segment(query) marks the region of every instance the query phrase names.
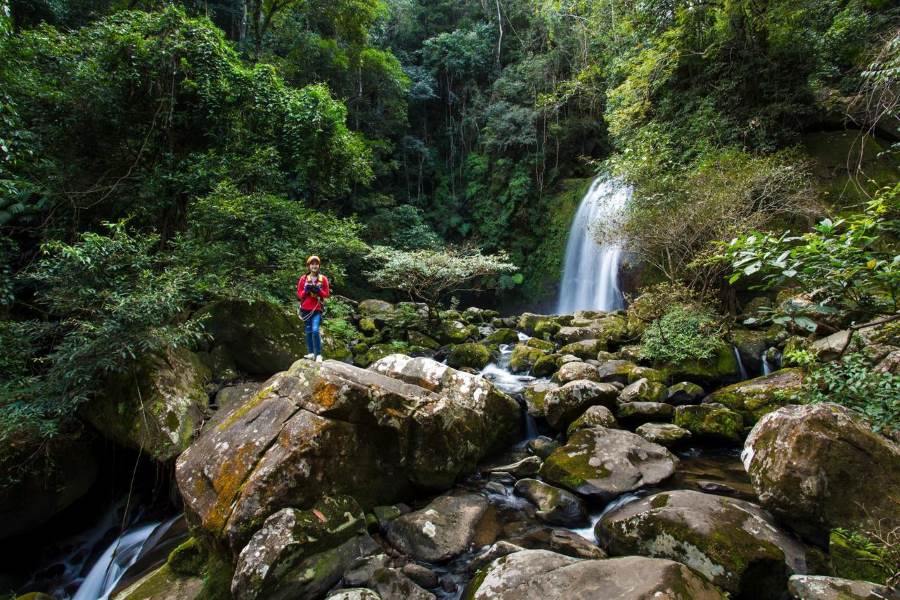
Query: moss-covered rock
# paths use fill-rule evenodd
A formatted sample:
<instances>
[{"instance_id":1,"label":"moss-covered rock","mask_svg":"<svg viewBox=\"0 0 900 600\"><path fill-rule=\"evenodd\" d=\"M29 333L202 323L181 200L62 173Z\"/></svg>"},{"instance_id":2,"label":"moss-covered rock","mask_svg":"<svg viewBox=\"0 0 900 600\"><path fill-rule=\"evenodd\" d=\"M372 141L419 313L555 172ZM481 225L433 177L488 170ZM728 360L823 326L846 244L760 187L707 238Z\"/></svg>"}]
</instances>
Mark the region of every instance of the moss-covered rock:
<instances>
[{"instance_id":1,"label":"moss-covered rock","mask_svg":"<svg viewBox=\"0 0 900 600\"><path fill-rule=\"evenodd\" d=\"M548 424L558 430L565 430L569 424L584 412L589 406L600 405L613 406L619 390L611 384L580 379L566 383L560 387L547 393L544 399L544 411Z\"/></svg>"},{"instance_id":2,"label":"moss-covered rock","mask_svg":"<svg viewBox=\"0 0 900 600\"><path fill-rule=\"evenodd\" d=\"M560 386L556 383L543 381L536 381L527 385L523 392L523 396L526 403L527 410L529 414L535 417L545 417L545 407L544 405L546 394Z\"/></svg>"},{"instance_id":3,"label":"moss-covered rock","mask_svg":"<svg viewBox=\"0 0 900 600\"><path fill-rule=\"evenodd\" d=\"M538 359L547 355L543 351L524 344L517 344L513 350L510 359L509 367L512 372L517 373L526 373L531 371Z\"/></svg>"},{"instance_id":4,"label":"moss-covered rock","mask_svg":"<svg viewBox=\"0 0 900 600\"><path fill-rule=\"evenodd\" d=\"M530 337L525 343L527 346L539 349L545 352L550 353L554 352L556 346L552 342L540 339L535 337Z\"/></svg>"},{"instance_id":5,"label":"moss-covered rock","mask_svg":"<svg viewBox=\"0 0 900 600\"><path fill-rule=\"evenodd\" d=\"M512 344L518 343L518 334L514 329L508 328L498 328L482 340L482 343L489 345Z\"/></svg>"},{"instance_id":6,"label":"moss-covered rock","mask_svg":"<svg viewBox=\"0 0 900 600\"><path fill-rule=\"evenodd\" d=\"M438 333L438 338L441 342L457 344L462 343L477 336L478 331L476 327L457 320L441 321Z\"/></svg>"},{"instance_id":7,"label":"moss-covered rock","mask_svg":"<svg viewBox=\"0 0 900 600\"><path fill-rule=\"evenodd\" d=\"M533 336L545 340L550 340L558 333L562 326L556 321L547 319L541 319L533 326Z\"/></svg>"},{"instance_id":8,"label":"moss-covered rock","mask_svg":"<svg viewBox=\"0 0 900 600\"><path fill-rule=\"evenodd\" d=\"M740 443L743 438L744 426L742 415L720 404L704 404L700 405L687 405L675 407L674 424L687 430L694 436L698 438L729 443Z\"/></svg>"},{"instance_id":9,"label":"moss-covered rock","mask_svg":"<svg viewBox=\"0 0 900 600\"><path fill-rule=\"evenodd\" d=\"M478 343L466 343L452 346L447 361L448 365L455 368L466 367L477 369L481 369L487 365L491 359L491 353L486 345Z\"/></svg>"},{"instance_id":10,"label":"moss-covered rock","mask_svg":"<svg viewBox=\"0 0 900 600\"><path fill-rule=\"evenodd\" d=\"M563 362L552 378L553 381L562 384L578 380L586 380L599 382L599 377L596 367L588 363L579 361L571 361L567 362ZM560 360L562 363L566 354Z\"/></svg>"},{"instance_id":11,"label":"moss-covered rock","mask_svg":"<svg viewBox=\"0 0 900 600\"><path fill-rule=\"evenodd\" d=\"M667 380L667 374L663 371L649 367L640 366L636 366L628 372L628 383L630 384L641 379L645 379L654 383L665 383Z\"/></svg>"},{"instance_id":12,"label":"moss-covered rock","mask_svg":"<svg viewBox=\"0 0 900 600\"><path fill-rule=\"evenodd\" d=\"M653 443L669 448L685 442L693 436L689 431L671 423L661 423L649 422L639 426L635 431L636 434Z\"/></svg>"},{"instance_id":13,"label":"moss-covered rock","mask_svg":"<svg viewBox=\"0 0 900 600\"><path fill-rule=\"evenodd\" d=\"M687 360L677 363L656 364L656 368L666 373L670 380L686 380L704 385L709 383L713 384L725 381L734 381L740 378L740 370L732 347L722 342L717 348L713 356L707 359L699 360Z\"/></svg>"},{"instance_id":14,"label":"moss-covered rock","mask_svg":"<svg viewBox=\"0 0 900 600\"><path fill-rule=\"evenodd\" d=\"M555 321L552 315L543 315L525 312L519 316L516 328L519 330L524 332L529 335L534 335L537 324L542 321L551 322L555 322Z\"/></svg>"},{"instance_id":15,"label":"moss-covered rock","mask_svg":"<svg viewBox=\"0 0 900 600\"><path fill-rule=\"evenodd\" d=\"M803 382L803 372L796 368L788 368L779 370L767 375L731 385L720 389L710 394L704 399L704 403L718 403L726 406L740 413L744 418L744 422L749 425L756 423L762 416L781 407L791 401L793 395L801 390Z\"/></svg>"},{"instance_id":16,"label":"moss-covered rock","mask_svg":"<svg viewBox=\"0 0 900 600\"><path fill-rule=\"evenodd\" d=\"M203 578L195 576L182 576L175 573L167 565L163 565L145 576L124 590L115 594L111 600L198 600L203 597L204 582Z\"/></svg>"},{"instance_id":17,"label":"moss-covered rock","mask_svg":"<svg viewBox=\"0 0 900 600\"><path fill-rule=\"evenodd\" d=\"M552 453L544 462L539 473L544 481L560 486L597 501L609 501L622 494L648 486L657 485L674 474L678 459L662 447L624 430L595 427L576 431L565 444Z\"/></svg>"},{"instance_id":18,"label":"moss-covered rock","mask_svg":"<svg viewBox=\"0 0 900 600\"><path fill-rule=\"evenodd\" d=\"M173 459L186 449L203 421L208 404L208 396L204 386L210 380L210 372L197 355L185 349L170 349L159 355L145 356L136 363L131 371L108 381L104 395L93 400L83 407L82 416L104 435L123 445L141 450L155 460L163 462Z\"/></svg>"},{"instance_id":19,"label":"moss-covered rock","mask_svg":"<svg viewBox=\"0 0 900 600\"><path fill-rule=\"evenodd\" d=\"M392 316L394 312L394 306L392 303L378 299L368 299L358 302L357 311L362 318L379 319L382 323L389 320Z\"/></svg>"},{"instance_id":20,"label":"moss-covered rock","mask_svg":"<svg viewBox=\"0 0 900 600\"><path fill-rule=\"evenodd\" d=\"M844 530L832 530L829 537L829 554L834 574L839 577L854 580L868 581L883 585L892 574L887 566L889 562L887 557L878 553L877 547L873 547L868 539L860 539L858 535L853 535Z\"/></svg>"},{"instance_id":21,"label":"moss-covered rock","mask_svg":"<svg viewBox=\"0 0 900 600\"><path fill-rule=\"evenodd\" d=\"M536 506L537 510L535 514L540 520L554 525L571 526L586 524L588 515L585 503L573 493L547 484L535 479L521 479L515 483L514 490L516 494L527 499Z\"/></svg>"},{"instance_id":22,"label":"moss-covered rock","mask_svg":"<svg viewBox=\"0 0 900 600\"><path fill-rule=\"evenodd\" d=\"M690 567L716 585L738 597L777 600L782 599L789 574L807 572L806 548L779 528L770 514L750 502L686 490L659 493L627 504L608 513L597 523L595 534L602 547L615 556L636 554L675 560Z\"/></svg>"},{"instance_id":23,"label":"moss-covered rock","mask_svg":"<svg viewBox=\"0 0 900 600\"><path fill-rule=\"evenodd\" d=\"M428 349L429 350L436 350L440 347L440 343L438 341L424 333L413 330L407 331L407 339L412 346L416 346Z\"/></svg>"},{"instance_id":24,"label":"moss-covered rock","mask_svg":"<svg viewBox=\"0 0 900 600\"><path fill-rule=\"evenodd\" d=\"M667 388L666 402L675 405L696 404L705 396L705 392L701 386L691 382L679 382Z\"/></svg>"},{"instance_id":25,"label":"moss-covered rock","mask_svg":"<svg viewBox=\"0 0 900 600\"><path fill-rule=\"evenodd\" d=\"M537 377L547 377L553 375L559 368L559 355L545 355L536 360L532 368L532 374Z\"/></svg>"},{"instance_id":26,"label":"moss-covered rock","mask_svg":"<svg viewBox=\"0 0 900 600\"><path fill-rule=\"evenodd\" d=\"M601 363L597 369L600 382L618 382L624 384L631 383L632 373L638 368L636 364L630 361L624 360L608 360L604 361L600 361Z\"/></svg>"},{"instance_id":27,"label":"moss-covered rock","mask_svg":"<svg viewBox=\"0 0 900 600\"><path fill-rule=\"evenodd\" d=\"M359 319L358 326L359 330L363 333L368 336L375 334L380 330L379 326L376 321L373 317L363 317Z\"/></svg>"},{"instance_id":28,"label":"moss-covered rock","mask_svg":"<svg viewBox=\"0 0 900 600\"><path fill-rule=\"evenodd\" d=\"M265 301L248 302L235 300L221 300L207 306L197 315L203 319L204 326L213 338L215 344L223 346L231 356L238 368L249 374L267 376L286 369L295 361L306 354L304 324L298 317L276 305Z\"/></svg>"},{"instance_id":29,"label":"moss-covered rock","mask_svg":"<svg viewBox=\"0 0 900 600\"><path fill-rule=\"evenodd\" d=\"M572 354L586 360L595 358L598 352L606 349L606 345L604 341L595 339L582 340L565 345L560 348L560 353L565 354Z\"/></svg>"},{"instance_id":30,"label":"moss-covered rock","mask_svg":"<svg viewBox=\"0 0 900 600\"><path fill-rule=\"evenodd\" d=\"M848 579L835 577L807 575L792 575L789 581L788 589L794 599L803 600L897 600L900 596L896 589L892 589L869 581L856 581Z\"/></svg>"},{"instance_id":31,"label":"moss-covered rock","mask_svg":"<svg viewBox=\"0 0 900 600\"><path fill-rule=\"evenodd\" d=\"M900 497L900 446L887 438L875 433L849 409L835 404L823 403L808 405L790 405L765 415L755 426L746 440L742 460L762 504L808 538L823 543L830 530L840 528L859 531L876 526L881 519L896 520Z\"/></svg>"},{"instance_id":32,"label":"moss-covered rock","mask_svg":"<svg viewBox=\"0 0 900 600\"><path fill-rule=\"evenodd\" d=\"M576 419L570 423L566 431L567 436L571 436L575 432L581 429L596 427L618 428L619 426L611 410L605 406L601 405L595 405L589 407Z\"/></svg>"},{"instance_id":33,"label":"moss-covered rock","mask_svg":"<svg viewBox=\"0 0 900 600\"><path fill-rule=\"evenodd\" d=\"M203 545L198 542L196 538L192 537L172 550L168 556L166 563L171 571L176 575L185 576L198 576L202 574L205 565L207 561L207 553Z\"/></svg>"},{"instance_id":34,"label":"moss-covered rock","mask_svg":"<svg viewBox=\"0 0 900 600\"><path fill-rule=\"evenodd\" d=\"M622 403L635 402L652 402L656 403L665 401L667 393L667 389L665 385L661 383L649 380L645 378L641 378L631 383L622 390L619 398Z\"/></svg>"},{"instance_id":35,"label":"moss-covered rock","mask_svg":"<svg viewBox=\"0 0 900 600\"><path fill-rule=\"evenodd\" d=\"M371 346L366 346L358 347L359 352L353 356L353 363L361 367L367 367L380 359L403 350L396 342L392 343L385 343L375 344Z\"/></svg>"},{"instance_id":36,"label":"moss-covered rock","mask_svg":"<svg viewBox=\"0 0 900 600\"><path fill-rule=\"evenodd\" d=\"M752 373L758 373L762 371L762 362L761 358L763 353L767 347L767 332L759 330L739 329L733 329L730 335L732 343L739 353L742 362L748 371Z\"/></svg>"},{"instance_id":37,"label":"moss-covered rock","mask_svg":"<svg viewBox=\"0 0 900 600\"><path fill-rule=\"evenodd\" d=\"M594 319L587 319L573 320L572 325L562 327L553 337L556 342L562 344L569 344L584 340L597 340L600 345L597 350L620 346L628 338L624 316L619 314L604 314Z\"/></svg>"},{"instance_id":38,"label":"moss-covered rock","mask_svg":"<svg viewBox=\"0 0 900 600\"><path fill-rule=\"evenodd\" d=\"M624 402L620 400L617 404L616 413L617 420L630 429L646 423L653 422L668 422L672 420L674 409L671 405L660 402Z\"/></svg>"}]
</instances>

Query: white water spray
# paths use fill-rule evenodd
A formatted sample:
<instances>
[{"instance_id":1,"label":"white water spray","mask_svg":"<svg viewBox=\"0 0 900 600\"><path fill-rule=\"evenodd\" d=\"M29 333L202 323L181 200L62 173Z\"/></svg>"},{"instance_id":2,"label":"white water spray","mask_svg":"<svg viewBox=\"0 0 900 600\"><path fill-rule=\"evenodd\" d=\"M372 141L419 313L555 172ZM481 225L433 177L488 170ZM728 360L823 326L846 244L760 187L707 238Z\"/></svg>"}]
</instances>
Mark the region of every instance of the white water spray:
<instances>
[{"instance_id":1,"label":"white water spray","mask_svg":"<svg viewBox=\"0 0 900 600\"><path fill-rule=\"evenodd\" d=\"M141 552L146 541L160 523L155 522L131 529L127 531L112 543L94 565L74 596L73 600L106 600L127 568L134 564Z\"/></svg>"},{"instance_id":2,"label":"white water spray","mask_svg":"<svg viewBox=\"0 0 900 600\"><path fill-rule=\"evenodd\" d=\"M624 308L624 301L619 285L619 272L622 250L617 244L598 244L594 238L592 228L596 223L608 221L616 217L623 209L632 196L632 188L614 179L601 176L594 180L581 202L572 223L566 248L564 270L560 288L557 312L561 314L573 313L578 310L598 310L609 311Z\"/></svg>"}]
</instances>

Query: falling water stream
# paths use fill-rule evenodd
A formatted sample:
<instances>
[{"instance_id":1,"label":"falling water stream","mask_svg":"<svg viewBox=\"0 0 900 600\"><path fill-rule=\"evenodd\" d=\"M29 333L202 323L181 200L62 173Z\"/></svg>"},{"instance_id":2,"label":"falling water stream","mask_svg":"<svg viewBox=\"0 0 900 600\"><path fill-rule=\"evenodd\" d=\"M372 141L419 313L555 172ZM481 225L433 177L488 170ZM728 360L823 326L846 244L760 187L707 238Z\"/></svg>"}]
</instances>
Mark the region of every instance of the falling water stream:
<instances>
[{"instance_id":1,"label":"falling water stream","mask_svg":"<svg viewBox=\"0 0 900 600\"><path fill-rule=\"evenodd\" d=\"M563 314L572 313L578 310L616 310L624 307L624 300L620 289L619 278L622 250L617 244L599 244L594 237L594 227L615 220L632 196L632 188L615 179L602 176L594 180L581 202L572 223L566 248L564 270L560 286L557 313Z\"/></svg>"}]
</instances>

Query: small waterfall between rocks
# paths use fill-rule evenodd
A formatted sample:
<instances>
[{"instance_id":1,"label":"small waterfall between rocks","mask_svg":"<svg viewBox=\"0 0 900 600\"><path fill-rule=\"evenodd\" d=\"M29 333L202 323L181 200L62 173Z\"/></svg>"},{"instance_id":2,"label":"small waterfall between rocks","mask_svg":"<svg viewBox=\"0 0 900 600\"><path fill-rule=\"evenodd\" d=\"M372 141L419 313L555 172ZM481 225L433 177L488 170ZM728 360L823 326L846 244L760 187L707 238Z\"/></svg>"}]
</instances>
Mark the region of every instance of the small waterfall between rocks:
<instances>
[{"instance_id":1,"label":"small waterfall between rocks","mask_svg":"<svg viewBox=\"0 0 900 600\"><path fill-rule=\"evenodd\" d=\"M632 196L632 188L613 178L601 176L594 180L581 202L572 223L566 248L564 268L556 311L560 314L572 313L578 310L598 310L609 311L624 308L624 301L619 284L619 273L622 251L620 246L613 244L600 244L594 239L593 228L595 224L614 219L623 209Z\"/></svg>"}]
</instances>

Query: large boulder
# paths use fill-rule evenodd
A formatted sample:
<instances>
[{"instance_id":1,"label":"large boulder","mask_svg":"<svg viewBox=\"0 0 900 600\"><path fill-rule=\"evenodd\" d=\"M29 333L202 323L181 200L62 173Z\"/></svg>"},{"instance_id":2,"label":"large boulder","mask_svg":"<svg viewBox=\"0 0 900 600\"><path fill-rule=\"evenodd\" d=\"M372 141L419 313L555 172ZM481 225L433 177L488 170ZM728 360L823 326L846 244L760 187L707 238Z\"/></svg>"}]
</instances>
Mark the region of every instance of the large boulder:
<instances>
[{"instance_id":1,"label":"large boulder","mask_svg":"<svg viewBox=\"0 0 900 600\"><path fill-rule=\"evenodd\" d=\"M172 460L188 447L195 431L199 430L205 416L209 398L204 387L211 375L196 354L184 349L170 349L162 353L145 356L136 363L131 371L109 381L102 396L91 401L82 410L82 416L102 433L120 444L136 449L161 462Z\"/></svg>"},{"instance_id":2,"label":"large boulder","mask_svg":"<svg viewBox=\"0 0 900 600\"><path fill-rule=\"evenodd\" d=\"M877 523L880 519L896 520L900 514L900 446L887 438L873 432L848 409L836 404L788 405L766 415L756 424L745 442L742 460L762 504L810 539L822 542L832 528L858 529Z\"/></svg>"},{"instance_id":3,"label":"large boulder","mask_svg":"<svg viewBox=\"0 0 900 600\"><path fill-rule=\"evenodd\" d=\"M635 402L664 402L667 395L667 389L665 385L661 383L648 380L647 378L641 378L626 386L621 392L619 398L622 403Z\"/></svg>"},{"instance_id":4,"label":"large boulder","mask_svg":"<svg viewBox=\"0 0 900 600\"><path fill-rule=\"evenodd\" d=\"M113 591L110 596L111 600L197 600L203 597L204 579L197 576L181 576L174 572L165 564L143 576L137 581L120 591Z\"/></svg>"},{"instance_id":5,"label":"large boulder","mask_svg":"<svg viewBox=\"0 0 900 600\"><path fill-rule=\"evenodd\" d=\"M599 352L606 349L605 342L601 340L591 339L583 340L564 345L560 348L559 352L563 354L572 354L584 360L595 358Z\"/></svg>"},{"instance_id":6,"label":"large boulder","mask_svg":"<svg viewBox=\"0 0 900 600\"><path fill-rule=\"evenodd\" d=\"M288 313L275 304L264 301L251 302L235 300L220 300L203 308L198 315L202 319L207 332L212 336L215 345L223 347L242 371L253 375L268 376L287 369L292 363L306 354L304 324L296 315Z\"/></svg>"},{"instance_id":7,"label":"large boulder","mask_svg":"<svg viewBox=\"0 0 900 600\"><path fill-rule=\"evenodd\" d=\"M576 419L570 423L566 431L569 437L577 430L587 428L597 427L620 428L612 412L606 406L600 405L595 405L590 407Z\"/></svg>"},{"instance_id":8,"label":"large boulder","mask_svg":"<svg viewBox=\"0 0 900 600\"><path fill-rule=\"evenodd\" d=\"M480 459L511 444L520 434L519 404L480 377L455 370L430 359L391 355L366 370L334 361L319 363L303 360L267 381L256 395L232 412L218 426L204 433L177 461L176 475L189 520L207 533L228 543L237 553L268 516L284 507L309 508L323 495L351 494L366 509L411 496L412 488L448 489L460 474L474 471Z\"/></svg>"},{"instance_id":9,"label":"large boulder","mask_svg":"<svg viewBox=\"0 0 900 600\"><path fill-rule=\"evenodd\" d=\"M744 426L741 414L720 404L703 404L701 405L686 405L676 407L674 415L674 424L691 432L692 435L700 439L707 439L711 441L739 444L743 438Z\"/></svg>"},{"instance_id":10,"label":"large boulder","mask_svg":"<svg viewBox=\"0 0 900 600\"><path fill-rule=\"evenodd\" d=\"M610 384L596 382L582 379L568 382L560 387L551 390L544 396L543 411L549 425L558 430L565 430L567 426L588 408L595 405L613 406L619 390Z\"/></svg>"},{"instance_id":11,"label":"large boulder","mask_svg":"<svg viewBox=\"0 0 900 600\"><path fill-rule=\"evenodd\" d=\"M802 544L777 527L772 516L755 504L741 500L686 490L659 493L624 505L609 512L596 524L595 535L602 546L613 555L637 554L675 560L690 567L721 588L742 598L775 599L782 597L789 575L806 572L806 549Z\"/></svg>"},{"instance_id":12,"label":"large boulder","mask_svg":"<svg viewBox=\"0 0 900 600\"><path fill-rule=\"evenodd\" d=\"M792 394L799 392L803 384L803 375L801 370L797 368L790 368L776 371L770 374L734 384L720 389L708 395L702 402L707 403L718 403L738 412L743 416L745 422L748 426L757 422L759 418L789 402Z\"/></svg>"},{"instance_id":13,"label":"large boulder","mask_svg":"<svg viewBox=\"0 0 900 600\"><path fill-rule=\"evenodd\" d=\"M789 579L788 588L793 598L797 600L900 600L900 594L897 590L873 583L864 581L857 581L833 577L806 575L794 575Z\"/></svg>"},{"instance_id":14,"label":"large boulder","mask_svg":"<svg viewBox=\"0 0 900 600\"><path fill-rule=\"evenodd\" d=\"M417 560L434 563L447 561L468 550L476 536L476 530L489 507L487 500L481 495L471 493L462 495L452 494L439 497L422 509L399 517L388 524L387 539L395 548Z\"/></svg>"},{"instance_id":15,"label":"large boulder","mask_svg":"<svg viewBox=\"0 0 900 600\"><path fill-rule=\"evenodd\" d=\"M373 545L353 538L367 535L365 515L355 500L348 496L330 497L321 498L310 510L286 508L271 515L239 554L231 586L232 597L236 600L251 600L293 596L310 597L317 591L326 591L340 578L341 572L333 568L321 570L312 577L305 573L319 554L333 550L350 541L350 549ZM346 557L353 561L357 556L351 551L336 553L335 558Z\"/></svg>"},{"instance_id":16,"label":"large boulder","mask_svg":"<svg viewBox=\"0 0 900 600\"><path fill-rule=\"evenodd\" d=\"M685 380L705 385L737 380L741 379L741 372L733 349L729 344L722 343L717 346L715 351L711 357L704 359L688 359L675 363L658 365L659 369L665 372L670 380L680 381Z\"/></svg>"},{"instance_id":17,"label":"large boulder","mask_svg":"<svg viewBox=\"0 0 900 600\"><path fill-rule=\"evenodd\" d=\"M668 422L672 420L674 409L671 405L660 402L625 402L619 401L617 406L616 415L618 421L628 428L633 428L646 423L655 422Z\"/></svg>"},{"instance_id":18,"label":"large boulder","mask_svg":"<svg viewBox=\"0 0 900 600\"><path fill-rule=\"evenodd\" d=\"M557 383L562 384L578 380L588 380L600 382L597 373L597 368L589 363L578 361L572 361L563 363L553 376L552 380Z\"/></svg>"},{"instance_id":19,"label":"large boulder","mask_svg":"<svg viewBox=\"0 0 900 600\"><path fill-rule=\"evenodd\" d=\"M561 486L597 501L609 501L624 493L660 483L674 474L678 459L664 448L628 431L596 427L576 431L569 439L567 443L556 450L545 460L540 471L541 478L550 483Z\"/></svg>"},{"instance_id":20,"label":"large boulder","mask_svg":"<svg viewBox=\"0 0 900 600\"><path fill-rule=\"evenodd\" d=\"M668 448L677 445L690 439L692 435L689 431L671 423L658 423L650 422L639 426L635 430L636 434L651 442Z\"/></svg>"},{"instance_id":21,"label":"large boulder","mask_svg":"<svg viewBox=\"0 0 900 600\"><path fill-rule=\"evenodd\" d=\"M672 561L637 556L599 560L582 560L543 550L523 550L498 558L479 573L472 582L466 596L472 600L540 600L601 598L608 600L724 600L724 595L685 566Z\"/></svg>"},{"instance_id":22,"label":"large boulder","mask_svg":"<svg viewBox=\"0 0 900 600\"><path fill-rule=\"evenodd\" d=\"M517 344L511 353L509 365L510 370L515 373L525 372L529 372L540 358L546 355L544 351L524 344Z\"/></svg>"},{"instance_id":23,"label":"large boulder","mask_svg":"<svg viewBox=\"0 0 900 600\"><path fill-rule=\"evenodd\" d=\"M448 365L455 368L467 367L477 369L481 369L487 365L491 359L491 355L490 351L486 345L477 343L466 343L452 346L450 353L447 360Z\"/></svg>"},{"instance_id":24,"label":"large boulder","mask_svg":"<svg viewBox=\"0 0 900 600\"><path fill-rule=\"evenodd\" d=\"M551 382L537 380L528 384L523 391L523 395L528 413L532 416L537 417L541 417L545 416L545 401L546 397L549 392L558 388L558 384Z\"/></svg>"}]
</instances>

